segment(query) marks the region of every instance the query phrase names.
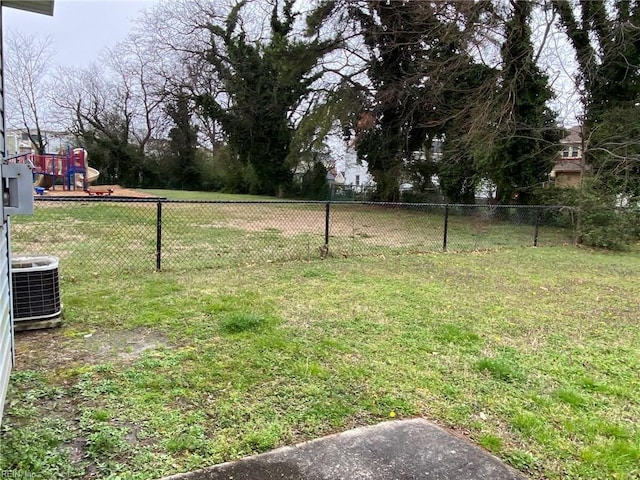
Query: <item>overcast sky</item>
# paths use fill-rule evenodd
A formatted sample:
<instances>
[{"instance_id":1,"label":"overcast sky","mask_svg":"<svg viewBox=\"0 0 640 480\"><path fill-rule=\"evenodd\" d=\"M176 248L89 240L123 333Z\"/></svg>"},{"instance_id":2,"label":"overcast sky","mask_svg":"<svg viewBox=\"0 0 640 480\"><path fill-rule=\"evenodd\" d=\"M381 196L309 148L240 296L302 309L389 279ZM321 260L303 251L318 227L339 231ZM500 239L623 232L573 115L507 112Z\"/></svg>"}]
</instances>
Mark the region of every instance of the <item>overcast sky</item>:
<instances>
[{"instance_id":1,"label":"overcast sky","mask_svg":"<svg viewBox=\"0 0 640 480\"><path fill-rule=\"evenodd\" d=\"M84 67L97 60L100 52L124 39L131 30L134 20L139 17L141 11L161 2L171 2L171 0L55 0L53 17L25 12L9 8L3 8L3 19L5 34L9 30L17 29L33 35L49 36L52 41L52 49L55 53L54 64L71 67ZM574 94L573 82L568 79L574 74L556 66L567 67L572 62L566 60L572 56L568 53L563 60L550 59L551 65L556 65L549 73L559 98L554 103L554 107L559 110L560 116L571 124L575 124L575 116L580 113L580 104ZM560 50L560 46L554 45L551 50L557 54ZM561 43L566 44L563 39Z\"/></svg>"},{"instance_id":2,"label":"overcast sky","mask_svg":"<svg viewBox=\"0 0 640 480\"><path fill-rule=\"evenodd\" d=\"M52 41L52 48L55 53L54 63L63 66L85 66L97 59L100 52L124 39L132 27L132 23L142 10L151 7L160 0L55 0L53 17L25 12L9 8L3 8L3 18L4 30L20 30L30 34L37 34L50 37Z\"/></svg>"}]
</instances>

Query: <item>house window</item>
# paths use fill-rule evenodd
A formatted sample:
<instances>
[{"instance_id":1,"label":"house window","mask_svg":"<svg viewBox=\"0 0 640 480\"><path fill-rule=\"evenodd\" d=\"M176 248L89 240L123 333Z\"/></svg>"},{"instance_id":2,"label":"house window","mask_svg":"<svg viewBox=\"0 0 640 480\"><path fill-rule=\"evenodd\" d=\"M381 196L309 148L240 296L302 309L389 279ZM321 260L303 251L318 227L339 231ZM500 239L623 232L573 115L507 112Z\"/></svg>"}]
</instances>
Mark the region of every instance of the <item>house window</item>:
<instances>
[{"instance_id":1,"label":"house window","mask_svg":"<svg viewBox=\"0 0 640 480\"><path fill-rule=\"evenodd\" d=\"M571 156L574 157L579 157L579 148L577 147L572 147L572 152Z\"/></svg>"},{"instance_id":2,"label":"house window","mask_svg":"<svg viewBox=\"0 0 640 480\"><path fill-rule=\"evenodd\" d=\"M568 148L564 148L562 151L562 157L565 158L569 157L569 150Z\"/></svg>"},{"instance_id":3,"label":"house window","mask_svg":"<svg viewBox=\"0 0 640 480\"><path fill-rule=\"evenodd\" d=\"M21 139L23 142L27 142L32 141L30 142L40 143L41 139L41 136L34 134L31 137L27 132L23 132L21 135Z\"/></svg>"},{"instance_id":4,"label":"house window","mask_svg":"<svg viewBox=\"0 0 640 480\"><path fill-rule=\"evenodd\" d=\"M358 186L360 185L360 175L356 175L355 178L355 185Z\"/></svg>"}]
</instances>

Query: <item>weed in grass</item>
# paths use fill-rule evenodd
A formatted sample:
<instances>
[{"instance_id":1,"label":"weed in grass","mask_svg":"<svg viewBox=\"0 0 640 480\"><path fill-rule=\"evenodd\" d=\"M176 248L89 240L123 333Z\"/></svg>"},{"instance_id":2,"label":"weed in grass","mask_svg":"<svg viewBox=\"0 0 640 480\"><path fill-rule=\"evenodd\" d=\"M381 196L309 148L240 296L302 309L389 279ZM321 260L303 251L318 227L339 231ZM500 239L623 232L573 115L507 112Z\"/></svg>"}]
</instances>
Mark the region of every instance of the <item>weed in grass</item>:
<instances>
[{"instance_id":1,"label":"weed in grass","mask_svg":"<svg viewBox=\"0 0 640 480\"><path fill-rule=\"evenodd\" d=\"M559 389L554 392L554 396L563 403L571 406L575 408L582 408L587 404L587 400L580 394L574 390L566 388L562 388L564 389Z\"/></svg>"},{"instance_id":2,"label":"weed in grass","mask_svg":"<svg viewBox=\"0 0 640 480\"><path fill-rule=\"evenodd\" d=\"M3 439L0 443L0 473L4 471L22 471L27 472L35 478L62 478L67 479L76 478L81 475L83 469L69 461L69 450L61 446L72 439L72 430L68 423L58 418L45 417L39 420L37 424L27 424L18 429L10 427L4 421L1 434Z\"/></svg>"},{"instance_id":3,"label":"weed in grass","mask_svg":"<svg viewBox=\"0 0 640 480\"><path fill-rule=\"evenodd\" d=\"M539 465L539 459L530 453L522 450L515 449L505 452L506 461L519 470L530 473L534 472L538 469Z\"/></svg>"},{"instance_id":4,"label":"weed in grass","mask_svg":"<svg viewBox=\"0 0 640 480\"><path fill-rule=\"evenodd\" d=\"M476 364L476 368L482 371L486 371L495 379L511 383L523 381L526 377L524 372L511 358L503 357L497 357L493 358L486 358L479 360Z\"/></svg>"},{"instance_id":5,"label":"weed in grass","mask_svg":"<svg viewBox=\"0 0 640 480\"><path fill-rule=\"evenodd\" d=\"M535 437L541 433L545 427L545 423L541 417L531 412L523 411L515 415L511 423L514 428L525 435L531 437Z\"/></svg>"},{"instance_id":6,"label":"weed in grass","mask_svg":"<svg viewBox=\"0 0 640 480\"><path fill-rule=\"evenodd\" d=\"M369 409L373 414L383 418L387 418L391 416L394 418L398 417L398 418L411 416L417 413L415 406L405 399L400 397L388 394L374 395L370 400L370 404Z\"/></svg>"},{"instance_id":7,"label":"weed in grass","mask_svg":"<svg viewBox=\"0 0 640 480\"><path fill-rule=\"evenodd\" d=\"M440 342L446 344L455 344L463 346L468 346L475 345L480 342L480 338L476 333L469 329L457 324L443 324L438 326L434 337Z\"/></svg>"},{"instance_id":8,"label":"weed in grass","mask_svg":"<svg viewBox=\"0 0 640 480\"><path fill-rule=\"evenodd\" d=\"M103 379L98 382L93 388L92 393L95 396L109 395L113 396L121 393L121 387L118 383L111 379Z\"/></svg>"},{"instance_id":9,"label":"weed in grass","mask_svg":"<svg viewBox=\"0 0 640 480\"><path fill-rule=\"evenodd\" d=\"M589 428L594 434L621 440L627 440L632 438L631 433L627 427L603 421L592 422L589 426Z\"/></svg>"},{"instance_id":10,"label":"weed in grass","mask_svg":"<svg viewBox=\"0 0 640 480\"><path fill-rule=\"evenodd\" d=\"M216 314L234 312L238 310L239 306L247 304L251 304L254 299L243 296L220 296L208 305L208 311L212 313L212 314Z\"/></svg>"},{"instance_id":11,"label":"weed in grass","mask_svg":"<svg viewBox=\"0 0 640 480\"><path fill-rule=\"evenodd\" d=\"M472 406L469 404L459 400L453 402L449 410L450 418L457 423L465 423L472 416L474 412Z\"/></svg>"},{"instance_id":12,"label":"weed in grass","mask_svg":"<svg viewBox=\"0 0 640 480\"><path fill-rule=\"evenodd\" d=\"M112 416L110 412L102 408L97 408L93 409L89 409L85 410L81 413L80 423L81 427L85 429L92 428L96 423L100 423L108 421Z\"/></svg>"},{"instance_id":13,"label":"weed in grass","mask_svg":"<svg viewBox=\"0 0 640 480\"><path fill-rule=\"evenodd\" d=\"M22 393L20 400L23 406L29 403L41 400L55 400L65 396L65 389L57 385L51 385L47 382L45 377L41 373L29 370L23 371L15 371L11 376L12 381L21 387Z\"/></svg>"},{"instance_id":14,"label":"weed in grass","mask_svg":"<svg viewBox=\"0 0 640 480\"><path fill-rule=\"evenodd\" d=\"M603 383L598 382L594 379L590 377L583 377L580 382L580 386L584 389L591 392L609 393L613 393L614 389Z\"/></svg>"},{"instance_id":15,"label":"weed in grass","mask_svg":"<svg viewBox=\"0 0 640 480\"><path fill-rule=\"evenodd\" d=\"M243 313L235 312L220 320L220 326L223 332L230 334L235 334L252 331L259 331L267 327L270 323L268 319L261 315L250 313Z\"/></svg>"},{"instance_id":16,"label":"weed in grass","mask_svg":"<svg viewBox=\"0 0 640 480\"><path fill-rule=\"evenodd\" d=\"M552 409L556 403L552 398L552 397L546 394L540 394L536 392L531 394L527 396L527 400L532 402L540 411L551 408Z\"/></svg>"},{"instance_id":17,"label":"weed in grass","mask_svg":"<svg viewBox=\"0 0 640 480\"><path fill-rule=\"evenodd\" d=\"M303 270L302 273L302 278L320 278L333 279L337 276L335 272L329 271L323 269L313 268L310 267Z\"/></svg>"},{"instance_id":18,"label":"weed in grass","mask_svg":"<svg viewBox=\"0 0 640 480\"><path fill-rule=\"evenodd\" d=\"M562 426L565 431L573 435L579 435L592 441L598 438L604 437L614 440L631 440L633 437L633 431L631 426L616 424L618 423L610 422L600 419L593 419L585 420L583 417L578 420L573 418L564 421Z\"/></svg>"},{"instance_id":19,"label":"weed in grass","mask_svg":"<svg viewBox=\"0 0 640 480\"><path fill-rule=\"evenodd\" d=\"M218 323L220 328L223 333L234 334L253 331L254 332L263 330L270 326L273 326L277 321L275 317L267 312L272 312L274 309L269 300L263 298L259 295L253 292L243 292L243 295L220 296L213 302L209 304L208 311L213 315L218 318Z\"/></svg>"},{"instance_id":20,"label":"weed in grass","mask_svg":"<svg viewBox=\"0 0 640 480\"><path fill-rule=\"evenodd\" d=\"M263 452L276 446L281 438L285 433L281 424L273 422L265 426L260 426L254 425L252 429L247 432L242 443L244 447L250 452L257 453Z\"/></svg>"},{"instance_id":21,"label":"weed in grass","mask_svg":"<svg viewBox=\"0 0 640 480\"><path fill-rule=\"evenodd\" d=\"M640 447L637 442L620 440L607 440L598 442L583 449L580 456L585 463L592 466L604 466L608 472L610 478L639 478L640 470ZM627 472L631 473L627 476Z\"/></svg>"},{"instance_id":22,"label":"weed in grass","mask_svg":"<svg viewBox=\"0 0 640 480\"><path fill-rule=\"evenodd\" d=\"M188 434L184 433L180 433L173 436L168 440L166 444L166 448L169 453L188 452L195 452L199 450L201 446L202 441L193 435Z\"/></svg>"},{"instance_id":23,"label":"weed in grass","mask_svg":"<svg viewBox=\"0 0 640 480\"><path fill-rule=\"evenodd\" d=\"M489 433L483 433L478 440L478 443L483 447L489 451L494 454L498 454L502 450L503 446L503 441L499 436Z\"/></svg>"},{"instance_id":24,"label":"weed in grass","mask_svg":"<svg viewBox=\"0 0 640 480\"><path fill-rule=\"evenodd\" d=\"M298 360L292 367L292 371L297 377L301 378L305 378L314 377L326 379L330 377L331 372L327 370L324 366L315 361L311 361L307 358Z\"/></svg>"},{"instance_id":25,"label":"weed in grass","mask_svg":"<svg viewBox=\"0 0 640 480\"><path fill-rule=\"evenodd\" d=\"M123 429L107 424L95 424L92 429L91 433L87 435L87 451L94 459L107 458L113 457L121 453L127 449L128 445L124 438L126 433Z\"/></svg>"},{"instance_id":26,"label":"weed in grass","mask_svg":"<svg viewBox=\"0 0 640 480\"><path fill-rule=\"evenodd\" d=\"M6 413L11 416L17 419L28 419L38 415L38 408L34 404L30 403L24 403L17 399L12 399L10 398L7 403Z\"/></svg>"},{"instance_id":27,"label":"weed in grass","mask_svg":"<svg viewBox=\"0 0 640 480\"><path fill-rule=\"evenodd\" d=\"M453 384L447 384L445 383L441 388L441 393L445 398L453 400L460 397L461 393L461 389L457 386Z\"/></svg>"},{"instance_id":28,"label":"weed in grass","mask_svg":"<svg viewBox=\"0 0 640 480\"><path fill-rule=\"evenodd\" d=\"M167 450L171 453L185 452L207 454L207 442L205 436L205 432L203 427L199 425L186 425L186 426L177 431L172 433L166 444Z\"/></svg>"},{"instance_id":29,"label":"weed in grass","mask_svg":"<svg viewBox=\"0 0 640 480\"><path fill-rule=\"evenodd\" d=\"M32 388L34 386L40 384L45 381L45 376L40 372L32 370L17 370L12 373L11 378L12 382L18 387Z\"/></svg>"},{"instance_id":30,"label":"weed in grass","mask_svg":"<svg viewBox=\"0 0 640 480\"><path fill-rule=\"evenodd\" d=\"M111 363L101 363L103 364L98 364L94 366L93 367L94 372L100 374L109 374L114 373L115 369L115 366Z\"/></svg>"}]
</instances>

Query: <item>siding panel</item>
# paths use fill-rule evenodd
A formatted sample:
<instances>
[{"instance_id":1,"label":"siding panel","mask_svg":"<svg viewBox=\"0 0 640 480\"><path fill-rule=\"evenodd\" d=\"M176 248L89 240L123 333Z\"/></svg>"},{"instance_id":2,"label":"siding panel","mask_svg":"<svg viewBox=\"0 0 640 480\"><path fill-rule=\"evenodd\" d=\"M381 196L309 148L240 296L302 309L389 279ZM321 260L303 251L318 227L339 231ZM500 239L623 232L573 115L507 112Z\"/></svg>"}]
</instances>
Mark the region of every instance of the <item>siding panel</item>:
<instances>
[{"instance_id":1,"label":"siding panel","mask_svg":"<svg viewBox=\"0 0 640 480\"><path fill-rule=\"evenodd\" d=\"M2 416L8 387L9 377L13 362L13 330L11 312L10 272L9 223L4 214L4 208L2 195L0 195L0 312L0 425L2 421ZM1 159L5 157L6 150L5 145L5 134L4 73L3 40L2 2L0 2L0 155Z\"/></svg>"},{"instance_id":2,"label":"siding panel","mask_svg":"<svg viewBox=\"0 0 640 480\"><path fill-rule=\"evenodd\" d=\"M13 331L11 319L11 300L9 288L10 283L9 270L10 265L8 244L8 222L4 222L0 228L0 424L2 417L3 409L7 391L10 373L13 361Z\"/></svg>"}]
</instances>

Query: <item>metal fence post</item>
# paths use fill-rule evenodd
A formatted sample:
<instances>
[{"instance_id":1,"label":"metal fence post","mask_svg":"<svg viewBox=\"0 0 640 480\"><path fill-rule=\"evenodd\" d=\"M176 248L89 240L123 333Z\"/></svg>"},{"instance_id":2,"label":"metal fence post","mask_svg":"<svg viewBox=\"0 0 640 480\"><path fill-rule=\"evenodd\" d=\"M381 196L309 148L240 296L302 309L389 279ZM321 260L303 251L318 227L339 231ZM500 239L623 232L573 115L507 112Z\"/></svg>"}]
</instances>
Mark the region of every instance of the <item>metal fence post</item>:
<instances>
[{"instance_id":1,"label":"metal fence post","mask_svg":"<svg viewBox=\"0 0 640 480\"><path fill-rule=\"evenodd\" d=\"M450 205L446 204L445 207L444 227L443 238L443 251L447 252L448 231L449 206Z\"/></svg>"},{"instance_id":2,"label":"metal fence post","mask_svg":"<svg viewBox=\"0 0 640 480\"><path fill-rule=\"evenodd\" d=\"M328 247L329 241L330 219L330 202L326 202L325 207L325 248Z\"/></svg>"},{"instance_id":3,"label":"metal fence post","mask_svg":"<svg viewBox=\"0 0 640 480\"><path fill-rule=\"evenodd\" d=\"M161 263L162 241L162 202L158 200L157 205L156 233L156 270L159 271L161 270Z\"/></svg>"},{"instance_id":4,"label":"metal fence post","mask_svg":"<svg viewBox=\"0 0 640 480\"><path fill-rule=\"evenodd\" d=\"M534 239L533 246L537 248L538 242L539 229L540 219L540 208L536 208L535 228L534 229Z\"/></svg>"}]
</instances>

